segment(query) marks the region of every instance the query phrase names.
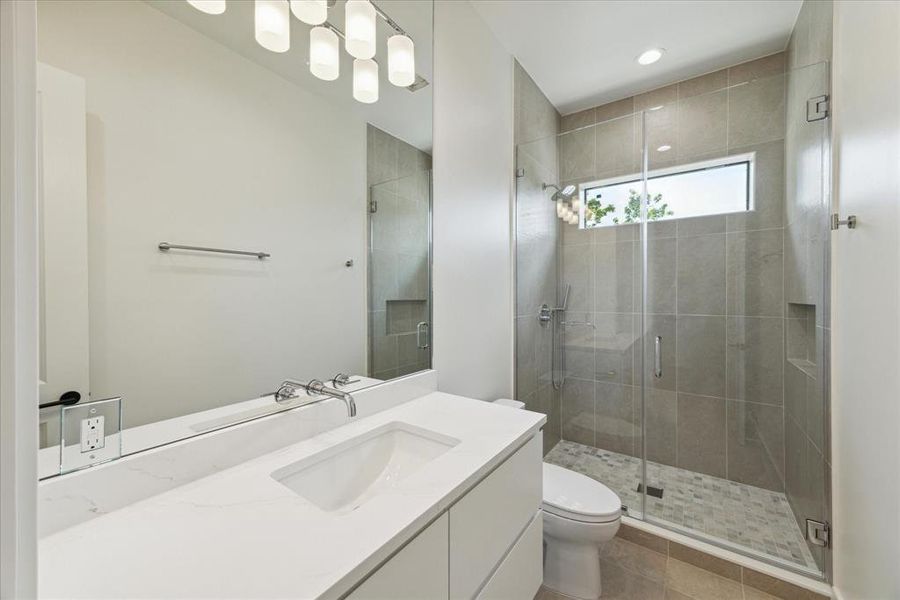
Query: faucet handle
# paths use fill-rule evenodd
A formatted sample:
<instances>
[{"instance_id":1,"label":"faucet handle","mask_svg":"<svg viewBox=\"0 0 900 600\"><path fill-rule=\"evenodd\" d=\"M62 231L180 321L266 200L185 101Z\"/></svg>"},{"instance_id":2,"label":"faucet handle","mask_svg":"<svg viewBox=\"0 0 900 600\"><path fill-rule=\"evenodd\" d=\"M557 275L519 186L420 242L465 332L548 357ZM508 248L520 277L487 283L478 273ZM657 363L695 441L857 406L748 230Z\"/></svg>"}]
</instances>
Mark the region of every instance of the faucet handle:
<instances>
[{"instance_id":1,"label":"faucet handle","mask_svg":"<svg viewBox=\"0 0 900 600\"><path fill-rule=\"evenodd\" d=\"M351 380L350 375L342 373L338 373L332 378L331 382L334 387L337 388L354 383L358 383L360 379Z\"/></svg>"}]
</instances>

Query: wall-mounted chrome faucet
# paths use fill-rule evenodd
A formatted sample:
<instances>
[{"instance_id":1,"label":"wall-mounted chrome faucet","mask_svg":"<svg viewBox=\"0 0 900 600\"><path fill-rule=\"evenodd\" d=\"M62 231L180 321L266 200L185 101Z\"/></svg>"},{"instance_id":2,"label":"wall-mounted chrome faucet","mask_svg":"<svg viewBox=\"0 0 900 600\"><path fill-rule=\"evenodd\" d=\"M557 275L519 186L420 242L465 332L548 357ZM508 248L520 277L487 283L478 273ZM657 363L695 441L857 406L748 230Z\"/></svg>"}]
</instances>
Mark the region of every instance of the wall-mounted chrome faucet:
<instances>
[{"instance_id":1,"label":"wall-mounted chrome faucet","mask_svg":"<svg viewBox=\"0 0 900 600\"><path fill-rule=\"evenodd\" d=\"M301 406L317 403L332 398L341 400L345 403L349 417L355 417L357 412L355 401L351 394L332 388L327 387L322 381L314 379L306 383L289 380L284 380L274 395L276 402L285 403L300 396L300 390L304 390L309 399L297 405Z\"/></svg>"}]
</instances>

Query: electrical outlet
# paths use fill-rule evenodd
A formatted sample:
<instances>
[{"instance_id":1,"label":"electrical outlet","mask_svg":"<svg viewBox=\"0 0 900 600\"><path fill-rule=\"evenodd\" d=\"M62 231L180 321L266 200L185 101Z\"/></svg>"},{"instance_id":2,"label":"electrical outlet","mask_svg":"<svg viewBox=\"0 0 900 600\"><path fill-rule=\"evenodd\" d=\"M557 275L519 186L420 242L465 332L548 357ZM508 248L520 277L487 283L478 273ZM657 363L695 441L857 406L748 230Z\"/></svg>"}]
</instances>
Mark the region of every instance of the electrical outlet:
<instances>
[{"instance_id":1,"label":"electrical outlet","mask_svg":"<svg viewBox=\"0 0 900 600\"><path fill-rule=\"evenodd\" d=\"M88 452L103 448L105 445L104 422L104 416L88 417L81 420L81 429L80 444L82 453Z\"/></svg>"}]
</instances>

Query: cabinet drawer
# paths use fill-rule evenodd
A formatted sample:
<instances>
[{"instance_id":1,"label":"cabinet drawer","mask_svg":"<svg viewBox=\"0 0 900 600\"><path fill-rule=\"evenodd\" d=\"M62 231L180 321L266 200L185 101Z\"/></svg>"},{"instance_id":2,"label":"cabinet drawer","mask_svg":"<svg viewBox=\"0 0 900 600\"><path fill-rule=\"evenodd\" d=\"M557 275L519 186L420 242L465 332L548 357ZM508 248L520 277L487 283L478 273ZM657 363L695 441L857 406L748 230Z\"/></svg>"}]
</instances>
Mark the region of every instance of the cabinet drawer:
<instances>
[{"instance_id":1,"label":"cabinet drawer","mask_svg":"<svg viewBox=\"0 0 900 600\"><path fill-rule=\"evenodd\" d=\"M346 600L446 600L448 596L448 514L444 513L426 529L419 534L370 576L358 587L346 597Z\"/></svg>"},{"instance_id":2,"label":"cabinet drawer","mask_svg":"<svg viewBox=\"0 0 900 600\"><path fill-rule=\"evenodd\" d=\"M509 550L540 508L542 499L542 435L538 433L516 452L450 508L449 596L454 600L472 599Z\"/></svg>"},{"instance_id":3,"label":"cabinet drawer","mask_svg":"<svg viewBox=\"0 0 900 600\"><path fill-rule=\"evenodd\" d=\"M543 560L542 511L537 511L532 521L478 595L478 600L512 600L533 598L540 588L543 578Z\"/></svg>"}]
</instances>

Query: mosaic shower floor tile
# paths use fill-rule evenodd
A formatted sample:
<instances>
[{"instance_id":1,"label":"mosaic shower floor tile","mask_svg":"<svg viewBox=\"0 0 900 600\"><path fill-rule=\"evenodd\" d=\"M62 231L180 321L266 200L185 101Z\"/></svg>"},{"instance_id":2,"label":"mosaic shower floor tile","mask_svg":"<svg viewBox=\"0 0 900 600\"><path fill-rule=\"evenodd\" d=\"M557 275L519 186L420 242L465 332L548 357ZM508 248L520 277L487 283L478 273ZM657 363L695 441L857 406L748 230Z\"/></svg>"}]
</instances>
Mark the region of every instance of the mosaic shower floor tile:
<instances>
[{"instance_id":1,"label":"mosaic shower floor tile","mask_svg":"<svg viewBox=\"0 0 900 600\"><path fill-rule=\"evenodd\" d=\"M647 485L664 489L662 500L647 495L647 512L650 517L667 521L813 570L817 567L784 494L674 467L647 462ZM560 441L545 457L545 461L574 470L602 482L617 493L632 516L640 515L641 501L637 488L641 480L641 459L568 441Z\"/></svg>"}]
</instances>

